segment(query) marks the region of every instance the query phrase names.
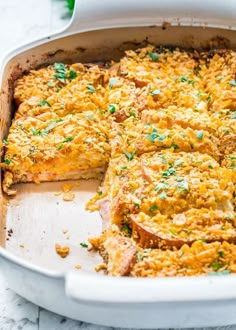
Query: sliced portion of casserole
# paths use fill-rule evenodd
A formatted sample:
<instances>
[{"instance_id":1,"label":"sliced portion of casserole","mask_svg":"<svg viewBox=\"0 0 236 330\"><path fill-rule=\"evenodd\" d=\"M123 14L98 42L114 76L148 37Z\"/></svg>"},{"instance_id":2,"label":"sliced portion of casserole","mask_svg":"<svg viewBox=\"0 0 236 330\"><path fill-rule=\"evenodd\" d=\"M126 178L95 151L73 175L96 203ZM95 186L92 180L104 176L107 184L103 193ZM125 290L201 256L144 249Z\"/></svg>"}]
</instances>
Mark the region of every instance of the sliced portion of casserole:
<instances>
[{"instance_id":1,"label":"sliced portion of casserole","mask_svg":"<svg viewBox=\"0 0 236 330\"><path fill-rule=\"evenodd\" d=\"M102 112L108 112L105 93L106 91L103 85L107 78L107 70L102 69L95 65L89 68L88 69L81 64L70 66L77 69L77 71L68 71L70 72L74 72L74 76L70 79L66 78L64 82L57 78L50 80L53 85L48 86L48 74L45 78L45 72L50 72L53 70L51 67L32 72L18 81L15 91L15 99L17 103L21 102L16 113L15 118L18 118L24 116L29 116L33 117L38 116L46 112L51 112L56 114L61 117L66 115L90 110L91 111L99 110ZM34 79L34 75L37 71L38 75L38 81L36 78L36 84L33 84ZM18 96L20 92L22 96L19 102ZM58 88L55 92L55 84ZM64 66L62 63L56 64ZM60 84L60 89L57 85Z\"/></svg>"},{"instance_id":2,"label":"sliced portion of casserole","mask_svg":"<svg viewBox=\"0 0 236 330\"><path fill-rule=\"evenodd\" d=\"M35 70L31 70L28 74L17 80L16 86L14 92L14 98L17 105L19 105L25 101L30 100L37 100L38 102L46 100L50 97L51 104L58 103L59 100L65 97L67 101L72 98L74 92L76 93L77 89L84 85L88 87L92 92L94 88L102 86L106 79L107 70L94 64L86 65L79 63L68 65L61 63L56 63L41 69Z\"/></svg>"},{"instance_id":3,"label":"sliced portion of casserole","mask_svg":"<svg viewBox=\"0 0 236 330\"><path fill-rule=\"evenodd\" d=\"M11 193L9 190L12 183L33 181L37 183L41 181L50 181L83 178L93 178L104 172L110 154L107 134L109 130L109 125L100 112L84 111L85 112L74 114L69 114L61 118L52 112L34 118L30 117L22 117L14 120L12 124L6 144L5 165L5 174L3 184L3 188L7 193Z\"/></svg>"},{"instance_id":4,"label":"sliced portion of casserole","mask_svg":"<svg viewBox=\"0 0 236 330\"><path fill-rule=\"evenodd\" d=\"M209 120L207 116L203 116L202 121L200 115L197 117L201 124L194 120L188 125L186 119L181 119L181 115L177 120L172 120L173 114L169 116L163 115L162 116L161 109L156 116L152 116L150 111L147 116L153 117L148 120L152 122L145 123L146 119L144 117L144 122L134 118L129 118L120 124L113 122L110 136L112 152L112 157L116 157L116 155L127 153L140 155L144 153L166 149L176 153L183 151L188 152L192 152L197 151L211 155L217 160L219 159L219 140L210 132L212 128L209 127ZM199 131L195 128L199 126ZM155 120L151 119L153 118L158 118Z\"/></svg>"},{"instance_id":5,"label":"sliced portion of casserole","mask_svg":"<svg viewBox=\"0 0 236 330\"><path fill-rule=\"evenodd\" d=\"M234 186L232 180L233 174L230 169L223 168L209 155L196 152L192 153L174 153L167 151L161 152L146 153L139 157L131 158L129 153L110 160L103 187L103 198L100 202L101 214L104 219L106 229L111 224L116 224L122 230L130 228L134 240L143 247L179 247L185 244L190 244L199 239L203 239L208 242L225 240L234 242L236 238L236 221L233 204L233 198Z\"/></svg>"},{"instance_id":6,"label":"sliced portion of casserole","mask_svg":"<svg viewBox=\"0 0 236 330\"><path fill-rule=\"evenodd\" d=\"M224 275L232 273L236 273L236 245L228 242L219 242L207 243L202 240L198 240L189 245L185 244L177 249L154 249L148 248L144 249L136 245L136 243L123 232L122 234L117 227L114 225L98 239L90 239L90 243L98 250L106 262L106 273L112 276L150 277L194 276L201 275Z\"/></svg>"}]
</instances>

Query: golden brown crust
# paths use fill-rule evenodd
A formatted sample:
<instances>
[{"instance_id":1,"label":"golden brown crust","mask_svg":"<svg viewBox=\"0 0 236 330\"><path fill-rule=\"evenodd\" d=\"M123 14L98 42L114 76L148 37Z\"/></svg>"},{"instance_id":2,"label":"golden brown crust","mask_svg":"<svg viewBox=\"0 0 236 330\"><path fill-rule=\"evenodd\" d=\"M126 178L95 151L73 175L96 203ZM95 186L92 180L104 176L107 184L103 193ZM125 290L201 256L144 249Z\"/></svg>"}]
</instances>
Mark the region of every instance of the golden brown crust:
<instances>
[{"instance_id":1,"label":"golden brown crust","mask_svg":"<svg viewBox=\"0 0 236 330\"><path fill-rule=\"evenodd\" d=\"M118 63L111 63L111 68L90 64L80 64L66 65L59 63L31 72L18 81L15 91L15 101L19 106L12 124L8 140L4 142L6 152L3 166L5 173L3 188L7 194L14 194L11 185L17 182L51 180L95 176L108 168L100 191L90 202L89 209L100 209L104 232L100 238L91 240L92 245L99 250L105 261L107 273L114 276L177 276L207 274L215 264L221 270L236 271L229 259L235 248L236 226L235 202L236 198L235 179L236 149L236 79L236 53L232 51L218 51L205 53L191 52L174 49L157 48L150 45L141 49L128 51ZM140 252L143 260L138 260ZM229 266L221 266L226 261ZM186 257L183 263L183 253Z\"/></svg>"}]
</instances>

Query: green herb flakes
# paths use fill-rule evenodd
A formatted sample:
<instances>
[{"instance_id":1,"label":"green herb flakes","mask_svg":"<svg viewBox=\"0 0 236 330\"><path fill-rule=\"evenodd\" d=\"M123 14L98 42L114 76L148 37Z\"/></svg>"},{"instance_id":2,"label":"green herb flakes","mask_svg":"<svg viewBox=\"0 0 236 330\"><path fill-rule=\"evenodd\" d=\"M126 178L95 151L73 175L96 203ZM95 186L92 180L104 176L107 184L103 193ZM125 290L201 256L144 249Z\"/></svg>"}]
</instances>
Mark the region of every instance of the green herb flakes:
<instances>
[{"instance_id":1,"label":"green herb flakes","mask_svg":"<svg viewBox=\"0 0 236 330\"><path fill-rule=\"evenodd\" d=\"M161 200L165 200L167 197L166 193L164 192L166 191L162 191L162 192L159 196L159 197Z\"/></svg>"},{"instance_id":2,"label":"green herb flakes","mask_svg":"<svg viewBox=\"0 0 236 330\"><path fill-rule=\"evenodd\" d=\"M7 158L4 160L5 164L10 165L11 163L10 159Z\"/></svg>"},{"instance_id":3,"label":"green herb flakes","mask_svg":"<svg viewBox=\"0 0 236 330\"><path fill-rule=\"evenodd\" d=\"M177 184L178 187L177 192L180 192L189 191L189 187L188 182L184 181L182 181Z\"/></svg>"},{"instance_id":4,"label":"green herb flakes","mask_svg":"<svg viewBox=\"0 0 236 330\"><path fill-rule=\"evenodd\" d=\"M69 77L70 81L71 81L77 77L77 72L73 70L70 70L69 73Z\"/></svg>"},{"instance_id":5,"label":"green herb flakes","mask_svg":"<svg viewBox=\"0 0 236 330\"><path fill-rule=\"evenodd\" d=\"M122 226L121 231L122 232L129 237L131 237L132 233L132 231L128 224L126 224Z\"/></svg>"},{"instance_id":6,"label":"green herb flakes","mask_svg":"<svg viewBox=\"0 0 236 330\"><path fill-rule=\"evenodd\" d=\"M168 189L169 187L169 185L164 183L160 183L155 187L154 191L159 192L161 190Z\"/></svg>"},{"instance_id":7,"label":"green herb flakes","mask_svg":"<svg viewBox=\"0 0 236 330\"><path fill-rule=\"evenodd\" d=\"M131 153L130 153L127 151L123 151L123 152L128 160L130 161L133 160L135 153L136 155L136 150L134 151Z\"/></svg>"},{"instance_id":8,"label":"green herb flakes","mask_svg":"<svg viewBox=\"0 0 236 330\"><path fill-rule=\"evenodd\" d=\"M110 104L108 107L108 109L110 113L110 114L114 114L116 110L116 105L114 104Z\"/></svg>"},{"instance_id":9,"label":"green herb flakes","mask_svg":"<svg viewBox=\"0 0 236 330\"><path fill-rule=\"evenodd\" d=\"M51 107L51 106L49 102L45 100L41 101L37 104L40 106L46 106Z\"/></svg>"},{"instance_id":10,"label":"green herb flakes","mask_svg":"<svg viewBox=\"0 0 236 330\"><path fill-rule=\"evenodd\" d=\"M88 248L88 244L84 242L82 242L81 241L80 246L84 248Z\"/></svg>"},{"instance_id":11,"label":"green herb flakes","mask_svg":"<svg viewBox=\"0 0 236 330\"><path fill-rule=\"evenodd\" d=\"M196 136L197 139L202 140L204 133L203 131L197 131Z\"/></svg>"},{"instance_id":12,"label":"green herb flakes","mask_svg":"<svg viewBox=\"0 0 236 330\"><path fill-rule=\"evenodd\" d=\"M95 88L91 85L87 85L89 86L86 86L87 90L92 94L95 92Z\"/></svg>"},{"instance_id":13,"label":"green herb flakes","mask_svg":"<svg viewBox=\"0 0 236 330\"><path fill-rule=\"evenodd\" d=\"M154 61L156 61L160 58L159 57L156 53L150 52L149 54L150 58Z\"/></svg>"},{"instance_id":14,"label":"green herb flakes","mask_svg":"<svg viewBox=\"0 0 236 330\"><path fill-rule=\"evenodd\" d=\"M147 135L146 137L147 139L148 140L153 143L155 143L155 141L156 139L161 142L163 142L165 139L165 135L163 134L158 134L157 128L156 130L155 127L152 131L152 133Z\"/></svg>"},{"instance_id":15,"label":"green herb flakes","mask_svg":"<svg viewBox=\"0 0 236 330\"><path fill-rule=\"evenodd\" d=\"M117 85L118 81L118 79L116 78L110 78L109 83L109 88L112 89L113 87L113 86Z\"/></svg>"},{"instance_id":16,"label":"green herb flakes","mask_svg":"<svg viewBox=\"0 0 236 330\"><path fill-rule=\"evenodd\" d=\"M169 229L169 232L174 236L178 236L178 235L173 229Z\"/></svg>"},{"instance_id":17,"label":"green herb flakes","mask_svg":"<svg viewBox=\"0 0 236 330\"><path fill-rule=\"evenodd\" d=\"M151 212L156 212L154 211L158 210L157 204L156 206L155 204L151 206L149 210Z\"/></svg>"},{"instance_id":18,"label":"green herb flakes","mask_svg":"<svg viewBox=\"0 0 236 330\"><path fill-rule=\"evenodd\" d=\"M152 96L157 95L161 94L161 90L159 89L155 89L157 90L152 90L151 93L150 91L151 95L154 95Z\"/></svg>"},{"instance_id":19,"label":"green herb flakes","mask_svg":"<svg viewBox=\"0 0 236 330\"><path fill-rule=\"evenodd\" d=\"M229 81L229 85L232 87L236 86L236 82L235 79L233 79Z\"/></svg>"}]
</instances>

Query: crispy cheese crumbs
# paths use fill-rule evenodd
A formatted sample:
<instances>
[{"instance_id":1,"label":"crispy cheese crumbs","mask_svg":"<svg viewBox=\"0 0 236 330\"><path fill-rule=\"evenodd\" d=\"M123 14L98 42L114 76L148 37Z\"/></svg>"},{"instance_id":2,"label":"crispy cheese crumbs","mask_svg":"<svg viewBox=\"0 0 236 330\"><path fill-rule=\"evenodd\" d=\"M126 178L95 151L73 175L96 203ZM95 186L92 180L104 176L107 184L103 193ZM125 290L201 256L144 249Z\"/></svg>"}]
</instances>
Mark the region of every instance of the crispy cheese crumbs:
<instances>
[{"instance_id":1,"label":"crispy cheese crumbs","mask_svg":"<svg viewBox=\"0 0 236 330\"><path fill-rule=\"evenodd\" d=\"M107 269L107 265L104 263L102 263L96 266L94 267L96 268L94 268L96 272L101 272L99 271L106 270Z\"/></svg>"},{"instance_id":2,"label":"crispy cheese crumbs","mask_svg":"<svg viewBox=\"0 0 236 330\"><path fill-rule=\"evenodd\" d=\"M79 264L78 264L73 267L77 269L78 269L78 270L82 268L83 267Z\"/></svg>"},{"instance_id":3,"label":"crispy cheese crumbs","mask_svg":"<svg viewBox=\"0 0 236 330\"><path fill-rule=\"evenodd\" d=\"M70 247L68 246L61 246L60 244L56 243L55 246L56 253L62 258L65 258L69 255L70 251Z\"/></svg>"}]
</instances>

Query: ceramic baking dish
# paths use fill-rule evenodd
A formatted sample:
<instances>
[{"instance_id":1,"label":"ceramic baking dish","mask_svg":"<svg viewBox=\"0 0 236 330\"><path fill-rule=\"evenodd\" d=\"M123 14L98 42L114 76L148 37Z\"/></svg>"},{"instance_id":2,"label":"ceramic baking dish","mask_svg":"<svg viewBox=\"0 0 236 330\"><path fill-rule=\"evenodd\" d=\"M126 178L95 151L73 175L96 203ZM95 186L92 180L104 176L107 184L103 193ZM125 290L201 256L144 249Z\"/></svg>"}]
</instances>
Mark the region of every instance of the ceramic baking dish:
<instances>
[{"instance_id":1,"label":"ceramic baking dish","mask_svg":"<svg viewBox=\"0 0 236 330\"><path fill-rule=\"evenodd\" d=\"M27 299L47 309L74 319L111 326L139 328L220 326L236 323L236 276L207 277L142 279L138 278L115 278L102 275L94 271L94 266L100 262L100 257L82 248L79 243L86 241L88 236L97 235L101 230L101 223L99 215L95 213L91 214L84 211L84 205L97 189L98 181L81 181L80 187L75 186L76 199L71 202L63 202L61 196L55 196L54 192L60 190L61 183L21 184L17 186L17 196L9 201L0 193L1 206L0 257L1 270L5 275L11 288ZM198 48L236 48L236 1L167 0L163 1L147 0L143 1L121 0L115 2L108 0L78 0L72 22L64 31L18 48L9 54L2 65L0 74L1 88L0 137L4 138L7 134L13 112L12 105L12 92L15 79L23 72L41 65L56 62L89 62L119 58L125 49L136 48L149 43ZM64 260L56 255L54 246L56 242L69 245L71 249L70 255ZM77 264L82 264L82 269L78 270L73 267Z\"/></svg>"}]
</instances>

